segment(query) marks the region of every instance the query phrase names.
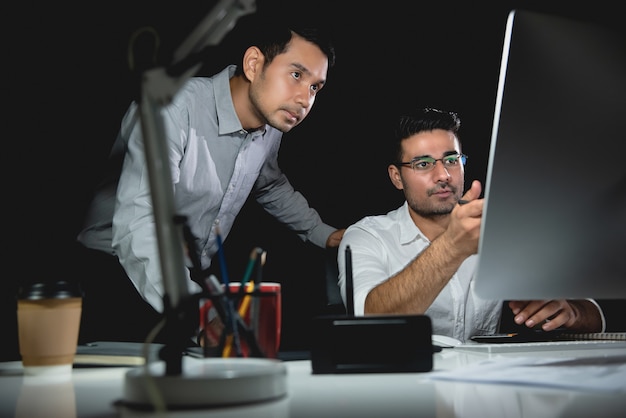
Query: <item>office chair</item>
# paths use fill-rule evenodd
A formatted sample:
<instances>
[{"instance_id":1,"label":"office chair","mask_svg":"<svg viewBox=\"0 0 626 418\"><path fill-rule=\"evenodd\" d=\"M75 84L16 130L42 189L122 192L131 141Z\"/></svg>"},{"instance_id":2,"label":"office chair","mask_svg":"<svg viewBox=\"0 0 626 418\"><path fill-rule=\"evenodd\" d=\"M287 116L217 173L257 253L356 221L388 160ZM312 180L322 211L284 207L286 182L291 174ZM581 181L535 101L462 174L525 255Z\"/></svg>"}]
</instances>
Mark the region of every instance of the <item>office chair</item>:
<instances>
[{"instance_id":1,"label":"office chair","mask_svg":"<svg viewBox=\"0 0 626 418\"><path fill-rule=\"evenodd\" d=\"M325 259L326 298L326 303L325 312L331 315L336 314L346 314L346 309L341 297L340 290L338 283L339 271L337 261L338 248L327 248L324 255Z\"/></svg>"}]
</instances>

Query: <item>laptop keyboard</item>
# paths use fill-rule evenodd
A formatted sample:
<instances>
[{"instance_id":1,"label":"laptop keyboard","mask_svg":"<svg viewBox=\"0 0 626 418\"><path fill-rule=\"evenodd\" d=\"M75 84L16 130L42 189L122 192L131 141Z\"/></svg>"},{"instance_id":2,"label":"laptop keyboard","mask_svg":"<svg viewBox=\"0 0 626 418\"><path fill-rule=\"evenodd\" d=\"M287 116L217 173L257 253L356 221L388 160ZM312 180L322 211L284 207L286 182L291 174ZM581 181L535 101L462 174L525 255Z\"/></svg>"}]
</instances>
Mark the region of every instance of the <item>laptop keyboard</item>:
<instances>
[{"instance_id":1,"label":"laptop keyboard","mask_svg":"<svg viewBox=\"0 0 626 418\"><path fill-rule=\"evenodd\" d=\"M626 341L600 340L577 340L575 341L559 341L537 342L499 343L476 343L462 344L454 347L454 350L489 353L517 353L543 351L578 350L607 349L619 349L626 350Z\"/></svg>"}]
</instances>

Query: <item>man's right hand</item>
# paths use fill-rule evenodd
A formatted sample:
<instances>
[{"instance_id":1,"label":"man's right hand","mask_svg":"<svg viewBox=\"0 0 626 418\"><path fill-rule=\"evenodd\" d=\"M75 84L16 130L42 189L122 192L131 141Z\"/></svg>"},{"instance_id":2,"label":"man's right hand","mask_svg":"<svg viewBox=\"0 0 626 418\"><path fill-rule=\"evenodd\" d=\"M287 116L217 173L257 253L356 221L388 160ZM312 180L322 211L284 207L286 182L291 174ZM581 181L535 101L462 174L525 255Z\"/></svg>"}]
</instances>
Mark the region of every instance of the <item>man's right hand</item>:
<instances>
[{"instance_id":1,"label":"man's right hand","mask_svg":"<svg viewBox=\"0 0 626 418\"><path fill-rule=\"evenodd\" d=\"M474 180L470 188L464 195L462 199L465 203L454 208L451 214L451 219L445 234L449 236L452 242L453 247L465 256L476 254L478 250L478 242L480 234L481 221L484 201L480 196L482 189L481 183L477 180Z\"/></svg>"}]
</instances>

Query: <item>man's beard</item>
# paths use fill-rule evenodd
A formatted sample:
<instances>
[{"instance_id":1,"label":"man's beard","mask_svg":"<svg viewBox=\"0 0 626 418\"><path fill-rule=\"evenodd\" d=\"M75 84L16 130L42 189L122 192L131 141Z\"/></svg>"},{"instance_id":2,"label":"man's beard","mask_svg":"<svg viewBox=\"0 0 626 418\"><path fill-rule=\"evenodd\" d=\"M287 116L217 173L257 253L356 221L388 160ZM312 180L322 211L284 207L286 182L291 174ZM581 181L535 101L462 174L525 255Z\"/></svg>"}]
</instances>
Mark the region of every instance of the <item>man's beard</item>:
<instances>
[{"instance_id":1,"label":"man's beard","mask_svg":"<svg viewBox=\"0 0 626 418\"><path fill-rule=\"evenodd\" d=\"M413 200L407 199L408 204L411 209L418 215L423 218L429 218L434 219L449 215L452 211L455 205L451 205L448 207L444 204L438 207L434 207L431 205L427 205L427 207L418 205L418 203Z\"/></svg>"}]
</instances>

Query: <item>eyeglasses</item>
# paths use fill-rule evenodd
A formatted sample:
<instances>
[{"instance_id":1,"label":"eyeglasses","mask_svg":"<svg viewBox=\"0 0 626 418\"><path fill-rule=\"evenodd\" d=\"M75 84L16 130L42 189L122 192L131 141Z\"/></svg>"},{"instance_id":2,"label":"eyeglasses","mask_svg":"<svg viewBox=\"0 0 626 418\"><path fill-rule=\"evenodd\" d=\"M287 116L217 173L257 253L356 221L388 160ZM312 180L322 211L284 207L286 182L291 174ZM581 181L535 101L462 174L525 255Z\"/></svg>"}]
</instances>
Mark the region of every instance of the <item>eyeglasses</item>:
<instances>
[{"instance_id":1,"label":"eyeglasses","mask_svg":"<svg viewBox=\"0 0 626 418\"><path fill-rule=\"evenodd\" d=\"M463 154L453 154L451 155L447 155L439 159L435 159L431 157L417 157L407 162L399 162L395 164L398 166L407 166L417 172L427 172L433 169L438 161L441 161L446 170L455 169L465 165L468 157Z\"/></svg>"}]
</instances>

